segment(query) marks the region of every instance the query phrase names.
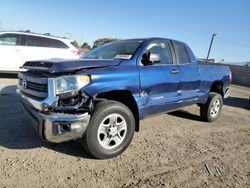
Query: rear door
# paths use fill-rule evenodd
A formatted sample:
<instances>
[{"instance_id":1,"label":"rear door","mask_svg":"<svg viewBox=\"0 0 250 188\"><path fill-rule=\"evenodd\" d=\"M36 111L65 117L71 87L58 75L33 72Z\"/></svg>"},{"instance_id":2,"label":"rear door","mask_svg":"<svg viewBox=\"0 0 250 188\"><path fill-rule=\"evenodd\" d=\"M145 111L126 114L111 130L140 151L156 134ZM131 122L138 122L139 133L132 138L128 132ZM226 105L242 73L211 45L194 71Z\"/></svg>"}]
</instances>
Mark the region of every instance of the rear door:
<instances>
[{"instance_id":1,"label":"rear door","mask_svg":"<svg viewBox=\"0 0 250 188\"><path fill-rule=\"evenodd\" d=\"M179 87L179 77L178 73L179 69L178 65L174 64L174 58L172 46L168 40L157 40L152 42L151 42L146 46L141 55L141 56L145 53L151 52L152 53L157 53L161 56L161 61L150 65L143 65L140 61L139 68L141 90L140 95L141 93L142 117L146 116L164 112L172 110L178 107L178 103L179 97L177 91Z\"/></svg>"},{"instance_id":2,"label":"rear door","mask_svg":"<svg viewBox=\"0 0 250 188\"><path fill-rule=\"evenodd\" d=\"M200 77L198 67L195 61L190 58L189 49L183 43L175 41L173 41L173 45L175 50L176 56L177 61L179 69L180 85L178 92L180 96L180 100L179 102L181 107L188 105L193 104L198 100L198 96L200 84Z\"/></svg>"},{"instance_id":3,"label":"rear door","mask_svg":"<svg viewBox=\"0 0 250 188\"><path fill-rule=\"evenodd\" d=\"M50 59L49 52L49 48L45 47L47 46L47 42L45 41L43 37L36 36L30 35L24 35L25 41L25 45L23 48L23 63L27 62L25 61L39 60Z\"/></svg>"}]
</instances>

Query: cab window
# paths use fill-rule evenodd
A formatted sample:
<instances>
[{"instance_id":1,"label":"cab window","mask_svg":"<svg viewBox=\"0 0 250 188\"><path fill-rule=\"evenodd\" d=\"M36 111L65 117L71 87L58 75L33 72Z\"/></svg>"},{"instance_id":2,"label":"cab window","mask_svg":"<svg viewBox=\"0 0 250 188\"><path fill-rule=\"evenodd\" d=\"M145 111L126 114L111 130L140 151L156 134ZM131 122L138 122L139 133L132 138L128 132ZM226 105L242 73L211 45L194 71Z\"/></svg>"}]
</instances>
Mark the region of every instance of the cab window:
<instances>
[{"instance_id":1,"label":"cab window","mask_svg":"<svg viewBox=\"0 0 250 188\"><path fill-rule=\"evenodd\" d=\"M178 63L181 64L185 64L190 63L189 57L185 46L181 43L177 42L173 42L174 47L176 54Z\"/></svg>"}]
</instances>

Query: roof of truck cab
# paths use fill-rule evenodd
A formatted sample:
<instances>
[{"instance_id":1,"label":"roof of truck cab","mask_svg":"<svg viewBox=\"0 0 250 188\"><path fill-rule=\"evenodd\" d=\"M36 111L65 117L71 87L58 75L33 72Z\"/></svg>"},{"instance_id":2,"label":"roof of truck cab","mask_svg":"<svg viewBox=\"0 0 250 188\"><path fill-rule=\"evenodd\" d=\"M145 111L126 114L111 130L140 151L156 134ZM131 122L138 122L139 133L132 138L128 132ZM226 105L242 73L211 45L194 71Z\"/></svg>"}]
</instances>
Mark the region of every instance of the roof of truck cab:
<instances>
[{"instance_id":1,"label":"roof of truck cab","mask_svg":"<svg viewBox=\"0 0 250 188\"><path fill-rule=\"evenodd\" d=\"M177 42L184 43L184 42L173 39L160 37L151 37L147 38L137 38L125 39L121 39L117 41L123 41L138 40L147 41L162 40L168 40ZM116 42L115 40L114 42Z\"/></svg>"}]
</instances>

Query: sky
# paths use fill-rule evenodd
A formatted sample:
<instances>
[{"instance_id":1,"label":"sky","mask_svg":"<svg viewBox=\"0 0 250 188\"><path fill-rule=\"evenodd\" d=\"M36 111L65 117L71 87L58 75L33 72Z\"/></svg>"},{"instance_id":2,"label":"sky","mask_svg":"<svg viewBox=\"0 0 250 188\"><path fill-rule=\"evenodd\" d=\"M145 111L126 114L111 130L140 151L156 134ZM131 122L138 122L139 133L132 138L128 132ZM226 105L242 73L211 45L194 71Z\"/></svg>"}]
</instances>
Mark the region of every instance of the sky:
<instances>
[{"instance_id":1,"label":"sky","mask_svg":"<svg viewBox=\"0 0 250 188\"><path fill-rule=\"evenodd\" d=\"M39 33L50 33L57 36L70 37L80 43L84 41L91 43L98 38L109 37L123 39L131 38L160 37L169 38L179 40L187 43L194 52L195 56L199 58L205 58L207 53L212 34L217 33L211 50L210 57L218 60L223 59L227 62L243 62L250 61L250 0L122 0L90 0L88 1L82 0L0 0L0 30L29 30Z\"/></svg>"}]
</instances>

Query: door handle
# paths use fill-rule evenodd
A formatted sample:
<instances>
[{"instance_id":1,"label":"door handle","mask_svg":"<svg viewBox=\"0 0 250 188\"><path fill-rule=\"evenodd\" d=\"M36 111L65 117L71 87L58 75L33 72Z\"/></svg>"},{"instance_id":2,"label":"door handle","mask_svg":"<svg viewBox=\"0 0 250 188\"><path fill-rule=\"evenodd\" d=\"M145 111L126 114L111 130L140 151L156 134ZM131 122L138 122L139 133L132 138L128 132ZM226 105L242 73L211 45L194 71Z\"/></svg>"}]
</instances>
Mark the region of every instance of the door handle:
<instances>
[{"instance_id":1,"label":"door handle","mask_svg":"<svg viewBox=\"0 0 250 188\"><path fill-rule=\"evenodd\" d=\"M176 69L172 69L174 70L171 70L171 74L178 74L179 72L180 71Z\"/></svg>"}]
</instances>

